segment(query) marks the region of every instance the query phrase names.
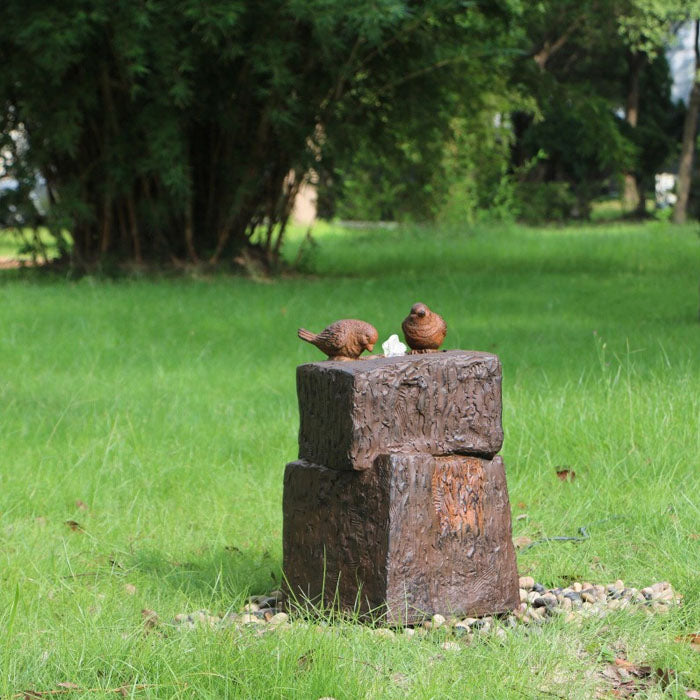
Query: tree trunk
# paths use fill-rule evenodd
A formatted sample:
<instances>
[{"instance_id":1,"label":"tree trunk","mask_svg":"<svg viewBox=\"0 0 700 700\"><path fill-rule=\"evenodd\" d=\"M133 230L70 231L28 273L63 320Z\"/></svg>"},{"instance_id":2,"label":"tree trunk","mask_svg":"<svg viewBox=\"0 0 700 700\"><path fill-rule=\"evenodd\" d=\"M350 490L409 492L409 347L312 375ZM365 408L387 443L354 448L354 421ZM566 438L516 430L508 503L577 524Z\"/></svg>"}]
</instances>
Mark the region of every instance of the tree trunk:
<instances>
[{"instance_id":1,"label":"tree trunk","mask_svg":"<svg viewBox=\"0 0 700 700\"><path fill-rule=\"evenodd\" d=\"M639 193L637 185L637 179L633 173L627 172L624 176L623 203L623 208L627 213L632 211L636 212L639 206Z\"/></svg>"},{"instance_id":2,"label":"tree trunk","mask_svg":"<svg viewBox=\"0 0 700 700\"><path fill-rule=\"evenodd\" d=\"M628 54L629 76L628 91L626 103L625 117L626 121L633 130L637 127L639 113L640 81L641 71L646 59L645 54L638 52ZM624 176L623 207L626 211L634 211L639 212L640 198L638 179L634 172L626 172Z\"/></svg>"},{"instance_id":3,"label":"tree trunk","mask_svg":"<svg viewBox=\"0 0 700 700\"><path fill-rule=\"evenodd\" d=\"M638 200L637 205L635 212L636 216L642 217L646 216L646 196L644 184L641 179L637 179L636 183L637 187Z\"/></svg>"},{"instance_id":4,"label":"tree trunk","mask_svg":"<svg viewBox=\"0 0 700 700\"><path fill-rule=\"evenodd\" d=\"M695 22L695 77L685 118L677 187L678 198L674 210L673 221L680 224L685 223L687 216L687 210L692 177L692 171L698 116L700 109L700 25L700 19Z\"/></svg>"}]
</instances>

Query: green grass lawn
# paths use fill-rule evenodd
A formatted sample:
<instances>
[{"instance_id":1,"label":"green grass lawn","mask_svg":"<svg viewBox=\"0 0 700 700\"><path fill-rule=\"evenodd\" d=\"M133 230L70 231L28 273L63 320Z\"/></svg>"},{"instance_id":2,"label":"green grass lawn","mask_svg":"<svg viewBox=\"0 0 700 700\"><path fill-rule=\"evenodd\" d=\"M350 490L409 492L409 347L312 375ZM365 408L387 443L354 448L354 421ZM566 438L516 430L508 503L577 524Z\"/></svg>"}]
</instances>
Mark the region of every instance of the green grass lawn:
<instances>
[{"instance_id":1,"label":"green grass lawn","mask_svg":"<svg viewBox=\"0 0 700 700\"><path fill-rule=\"evenodd\" d=\"M57 241L45 227L37 230L25 229L21 231L14 229L0 229L0 269L6 266L5 263L14 260L24 264L32 262L32 255L31 250L27 248L28 244L35 249L35 254L39 263L44 262L44 251L49 259L57 258L58 254ZM39 250L38 245L43 246L43 250Z\"/></svg>"},{"instance_id":2,"label":"green grass lawn","mask_svg":"<svg viewBox=\"0 0 700 700\"><path fill-rule=\"evenodd\" d=\"M361 698L563 697L591 699L602 684L597 672L622 649L632 662L675 671L669 686L637 697L685 697L685 688L700 688L700 653L675 637L700 630L700 329L698 318L700 243L696 228L654 222L539 229L506 226L472 231L409 229L371 232L319 227L316 244L301 253L306 275L262 283L235 277L69 281L14 271L0 272L0 698L23 697L22 691L68 690L69 697L116 697L104 689L127 686L132 697ZM514 515L514 536L574 535L585 525L592 536L583 543L545 543L519 554L519 570L548 586L582 579L605 584L620 578L633 587L667 579L684 597L684 605L665 616L622 611L578 627L556 621L531 634L519 630L454 651L441 649L444 631L417 638L382 638L361 625L318 626L298 623L289 630L260 635L249 629L144 632L141 609L154 610L165 623L182 611L239 609L247 595L277 588L281 574L281 499L284 464L296 457L295 365L323 358L295 337L297 326L318 330L339 317L368 319L386 340L418 299L442 313L450 328L445 347L496 351L503 361L505 460ZM574 482L558 481L557 466L576 470ZM294 259L301 241L301 234L289 240L287 255Z\"/></svg>"}]
</instances>

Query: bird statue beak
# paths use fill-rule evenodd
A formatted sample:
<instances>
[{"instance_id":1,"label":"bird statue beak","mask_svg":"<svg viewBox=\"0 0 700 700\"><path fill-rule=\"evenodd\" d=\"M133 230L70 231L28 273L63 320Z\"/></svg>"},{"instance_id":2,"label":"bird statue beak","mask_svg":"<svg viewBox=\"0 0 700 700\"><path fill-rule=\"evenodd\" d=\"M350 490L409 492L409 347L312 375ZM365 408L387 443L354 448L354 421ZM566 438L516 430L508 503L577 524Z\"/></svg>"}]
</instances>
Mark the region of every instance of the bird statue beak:
<instances>
[{"instance_id":1,"label":"bird statue beak","mask_svg":"<svg viewBox=\"0 0 700 700\"><path fill-rule=\"evenodd\" d=\"M370 344L366 346L367 351L372 352L374 348L374 344Z\"/></svg>"}]
</instances>

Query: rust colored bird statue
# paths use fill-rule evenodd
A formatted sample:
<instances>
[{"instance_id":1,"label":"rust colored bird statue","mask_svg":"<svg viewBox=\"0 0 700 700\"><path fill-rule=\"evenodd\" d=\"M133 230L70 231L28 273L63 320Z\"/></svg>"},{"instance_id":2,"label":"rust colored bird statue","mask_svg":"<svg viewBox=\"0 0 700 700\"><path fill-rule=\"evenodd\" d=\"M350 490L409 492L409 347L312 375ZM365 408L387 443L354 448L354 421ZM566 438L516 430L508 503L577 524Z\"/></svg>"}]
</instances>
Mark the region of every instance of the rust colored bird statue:
<instances>
[{"instance_id":1,"label":"rust colored bird statue","mask_svg":"<svg viewBox=\"0 0 700 700\"><path fill-rule=\"evenodd\" d=\"M443 342L447 332L446 323L440 315L430 310L428 306L422 303L417 303L412 306L410 313L402 323L402 328L407 345L411 348L412 354L433 352L437 351Z\"/></svg>"},{"instance_id":2,"label":"rust colored bird statue","mask_svg":"<svg viewBox=\"0 0 700 700\"><path fill-rule=\"evenodd\" d=\"M319 333L315 334L301 327L298 331L299 338L314 345L327 355L329 360L340 360L345 361L358 359L362 352L366 350L371 352L378 339L378 332L371 324L355 319L345 319L336 321Z\"/></svg>"}]
</instances>

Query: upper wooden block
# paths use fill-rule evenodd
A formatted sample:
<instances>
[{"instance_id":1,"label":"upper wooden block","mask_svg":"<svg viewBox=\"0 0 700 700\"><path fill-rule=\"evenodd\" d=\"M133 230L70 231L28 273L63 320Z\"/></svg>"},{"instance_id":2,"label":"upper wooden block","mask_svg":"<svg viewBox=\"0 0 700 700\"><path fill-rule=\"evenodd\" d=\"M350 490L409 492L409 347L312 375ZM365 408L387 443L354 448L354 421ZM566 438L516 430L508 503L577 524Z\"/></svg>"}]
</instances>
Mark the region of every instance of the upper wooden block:
<instances>
[{"instance_id":1,"label":"upper wooden block","mask_svg":"<svg viewBox=\"0 0 700 700\"><path fill-rule=\"evenodd\" d=\"M334 469L367 470L379 454L403 453L441 455L459 454L491 457L499 451L503 442L501 390L501 367L498 357L492 354L473 351L448 351L418 355L341 362L329 361L300 365L297 369L297 387L300 417L299 458Z\"/></svg>"}]
</instances>

